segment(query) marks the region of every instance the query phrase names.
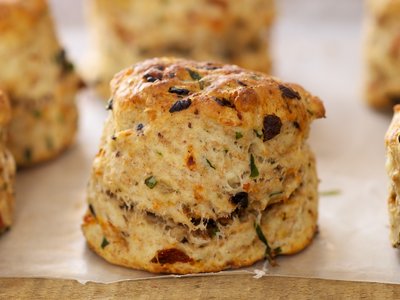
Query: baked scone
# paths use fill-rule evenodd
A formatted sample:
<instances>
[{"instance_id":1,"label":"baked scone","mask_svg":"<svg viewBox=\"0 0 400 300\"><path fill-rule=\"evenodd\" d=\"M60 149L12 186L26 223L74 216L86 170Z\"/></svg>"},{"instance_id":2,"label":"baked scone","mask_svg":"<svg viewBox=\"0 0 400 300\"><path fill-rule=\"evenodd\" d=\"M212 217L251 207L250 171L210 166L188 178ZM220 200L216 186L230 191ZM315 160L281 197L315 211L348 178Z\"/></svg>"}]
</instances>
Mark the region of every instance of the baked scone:
<instances>
[{"instance_id":1,"label":"baked scone","mask_svg":"<svg viewBox=\"0 0 400 300\"><path fill-rule=\"evenodd\" d=\"M87 81L95 85L100 93L106 100L109 96L109 83L115 73L125 67L148 58L163 56L172 56L190 58L198 60L212 60L235 64L247 68L269 73L271 64L268 48L270 27L274 16L274 0L203 0L197 1L175 0L168 1L158 0L119 0L115 1L101 0L89 0L88 5L88 17L90 28L92 49L89 57L91 61L85 71Z\"/></svg>"},{"instance_id":2,"label":"baked scone","mask_svg":"<svg viewBox=\"0 0 400 300\"><path fill-rule=\"evenodd\" d=\"M77 126L77 110L75 104L75 95L81 83L75 72L72 64L67 60L65 51L61 48L56 37L46 0L0 0L0 86L10 98L13 114L9 130L9 149L13 154L19 166L31 165L54 157L73 142Z\"/></svg>"},{"instance_id":3,"label":"baked scone","mask_svg":"<svg viewBox=\"0 0 400 300\"><path fill-rule=\"evenodd\" d=\"M390 181L388 204L390 224L390 237L393 247L400 247L400 105L396 105L394 108L394 115L385 137L386 155L386 169L391 182Z\"/></svg>"},{"instance_id":4,"label":"baked scone","mask_svg":"<svg viewBox=\"0 0 400 300\"><path fill-rule=\"evenodd\" d=\"M161 58L144 61L117 74L111 83L112 97L108 106L111 112L104 129L100 149L95 159L88 189L88 211L84 218L83 231L91 248L111 263L162 273L191 273L215 271L249 265L265 257L272 261L277 254L290 254L300 251L311 242L317 227L317 178L313 154L306 143L310 122L324 116L324 107L319 99L311 95L298 85L284 83L261 73L246 70L235 66L168 58Z\"/></svg>"},{"instance_id":5,"label":"baked scone","mask_svg":"<svg viewBox=\"0 0 400 300\"><path fill-rule=\"evenodd\" d=\"M367 3L368 16L366 24L367 30L365 50L366 66L366 76L365 98L372 107L379 109L391 109L393 105L400 102L400 0L368 0Z\"/></svg>"},{"instance_id":6,"label":"baked scone","mask_svg":"<svg viewBox=\"0 0 400 300\"><path fill-rule=\"evenodd\" d=\"M14 203L14 189L15 167L15 162L10 152L6 149L5 142L7 134L7 126L11 118L11 111L9 103L4 93L0 89L0 234L7 230L12 225L12 219Z\"/></svg>"}]
</instances>

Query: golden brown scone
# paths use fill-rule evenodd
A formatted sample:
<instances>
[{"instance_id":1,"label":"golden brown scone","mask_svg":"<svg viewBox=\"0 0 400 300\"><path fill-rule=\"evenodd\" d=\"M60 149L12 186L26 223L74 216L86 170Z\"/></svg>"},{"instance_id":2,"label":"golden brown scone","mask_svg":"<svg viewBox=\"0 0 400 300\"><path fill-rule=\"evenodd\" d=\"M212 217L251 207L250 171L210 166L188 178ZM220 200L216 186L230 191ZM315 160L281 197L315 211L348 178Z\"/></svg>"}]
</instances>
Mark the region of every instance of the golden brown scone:
<instances>
[{"instance_id":1,"label":"golden brown scone","mask_svg":"<svg viewBox=\"0 0 400 300\"><path fill-rule=\"evenodd\" d=\"M236 64L246 68L267 72L270 71L271 62L269 54L269 31L274 15L274 0L201 0L197 1L175 0L170 1L156 0L141 1L137 0L119 0L115 1L101 0L90 0L88 3L89 21L92 43L90 54L91 61L85 71L87 80L95 85L100 94L105 98L109 97L109 82L115 73L125 67L144 59L161 56L173 56L190 58L198 60L212 60Z\"/></svg>"},{"instance_id":2,"label":"golden brown scone","mask_svg":"<svg viewBox=\"0 0 400 300\"><path fill-rule=\"evenodd\" d=\"M324 107L319 99L311 95L298 85L285 83L260 73L245 70L235 66L166 58L146 60L117 74L112 81L112 97L108 106L111 112L104 130L100 149L95 160L88 188L89 209L84 219L83 230L91 248L112 263L154 272L177 273L191 273L215 271L249 265L265 257L271 259L278 254L290 254L300 251L309 244L316 230L317 212L317 178L313 156L305 141L309 132L309 126L313 119L324 117Z\"/></svg>"},{"instance_id":3,"label":"golden brown scone","mask_svg":"<svg viewBox=\"0 0 400 300\"><path fill-rule=\"evenodd\" d=\"M59 44L56 37L46 1L42 0L0 0L0 86L9 96L13 112L9 133L9 147L19 166L31 165L54 157L73 142L77 123L77 110L75 104L75 95L81 82L74 71L73 66L67 59L64 51Z\"/></svg>"},{"instance_id":4,"label":"golden brown scone","mask_svg":"<svg viewBox=\"0 0 400 300\"><path fill-rule=\"evenodd\" d=\"M15 167L15 162L10 152L6 149L5 142L7 134L7 126L11 118L11 111L9 102L4 93L0 89L0 234L2 233L10 227L12 223L12 219L14 204L14 189Z\"/></svg>"},{"instance_id":5,"label":"golden brown scone","mask_svg":"<svg viewBox=\"0 0 400 300\"><path fill-rule=\"evenodd\" d=\"M394 115L390 126L385 136L386 154L386 169L391 182L389 190L388 206L389 210L390 226L390 234L392 245L395 247L400 247L400 105L396 105L394 108Z\"/></svg>"},{"instance_id":6,"label":"golden brown scone","mask_svg":"<svg viewBox=\"0 0 400 300\"><path fill-rule=\"evenodd\" d=\"M366 23L366 43L365 48L366 70L366 78L365 97L368 103L373 107L379 109L391 109L393 105L400 102L400 0L368 0L367 5L368 15Z\"/></svg>"}]
</instances>

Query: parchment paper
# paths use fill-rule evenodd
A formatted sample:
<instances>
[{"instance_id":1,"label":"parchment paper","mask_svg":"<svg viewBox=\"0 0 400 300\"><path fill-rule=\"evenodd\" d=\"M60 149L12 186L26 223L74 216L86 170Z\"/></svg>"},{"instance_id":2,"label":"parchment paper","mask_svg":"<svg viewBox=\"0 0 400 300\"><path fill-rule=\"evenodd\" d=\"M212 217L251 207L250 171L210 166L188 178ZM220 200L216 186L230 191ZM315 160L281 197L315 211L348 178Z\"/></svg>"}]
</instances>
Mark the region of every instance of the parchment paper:
<instances>
[{"instance_id":1,"label":"parchment paper","mask_svg":"<svg viewBox=\"0 0 400 300\"><path fill-rule=\"evenodd\" d=\"M388 181L384 169L385 157L383 143L383 137L390 121L390 116L377 113L365 107L362 101L361 30L362 1L278 0L282 12L274 34L275 74L286 80L300 83L324 100L327 111L327 119L318 121L313 125L310 141L317 156L321 195L320 204L319 233L310 247L295 256L278 258L279 266L263 268L264 262L234 272L251 272L258 275L296 276L335 279L400 283L400 253L391 247L388 237L389 232L386 202ZM80 230L81 219L85 208L85 189L93 157L96 152L106 112L103 104L87 91L79 96L79 105L81 110L80 131L76 145L58 159L35 168L22 171L18 175L15 224L10 232L0 238L0 277L41 277L62 278L109 283L113 281L155 277L150 273L131 270L109 264L88 250ZM61 25L60 34L69 51L78 62L84 62L83 52L87 44L85 32L81 27L74 27L59 21ZM55 6L56 16L65 16L78 1L70 1L70 6ZM324 192L333 190L337 192L329 196ZM64 1L52 1L58 5Z\"/></svg>"}]
</instances>

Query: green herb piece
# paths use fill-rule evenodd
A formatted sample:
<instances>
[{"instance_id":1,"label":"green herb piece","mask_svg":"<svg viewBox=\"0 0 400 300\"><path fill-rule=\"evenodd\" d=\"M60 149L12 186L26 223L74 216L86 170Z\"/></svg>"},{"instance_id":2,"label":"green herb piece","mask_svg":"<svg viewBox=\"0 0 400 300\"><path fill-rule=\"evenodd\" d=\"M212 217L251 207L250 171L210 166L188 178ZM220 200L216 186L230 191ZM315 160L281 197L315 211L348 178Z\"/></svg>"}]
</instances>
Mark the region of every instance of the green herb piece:
<instances>
[{"instance_id":1,"label":"green herb piece","mask_svg":"<svg viewBox=\"0 0 400 300\"><path fill-rule=\"evenodd\" d=\"M277 191L279 192L274 192L270 194L269 195L270 199L271 198L275 196L283 194L283 192L281 191Z\"/></svg>"},{"instance_id":2,"label":"green herb piece","mask_svg":"<svg viewBox=\"0 0 400 300\"><path fill-rule=\"evenodd\" d=\"M259 134L258 130L254 129L253 131L258 138L262 138L263 136L262 132L260 133Z\"/></svg>"},{"instance_id":3,"label":"green herb piece","mask_svg":"<svg viewBox=\"0 0 400 300\"><path fill-rule=\"evenodd\" d=\"M101 245L102 250L103 249L110 244L108 240L107 241L106 237L103 237L103 239Z\"/></svg>"},{"instance_id":4,"label":"green herb piece","mask_svg":"<svg viewBox=\"0 0 400 300\"><path fill-rule=\"evenodd\" d=\"M341 194L341 191L338 189L334 189L332 190L322 191L318 194L321 196L336 196Z\"/></svg>"},{"instance_id":5,"label":"green herb piece","mask_svg":"<svg viewBox=\"0 0 400 300\"><path fill-rule=\"evenodd\" d=\"M259 176L259 172L255 164L254 158L252 154L250 156L250 171L251 169L250 177L253 178Z\"/></svg>"},{"instance_id":6,"label":"green herb piece","mask_svg":"<svg viewBox=\"0 0 400 300\"><path fill-rule=\"evenodd\" d=\"M146 186L150 188L151 189L152 189L157 185L157 181L155 177L153 176L151 176L147 178L146 177L145 182Z\"/></svg>"},{"instance_id":7,"label":"green herb piece","mask_svg":"<svg viewBox=\"0 0 400 300\"><path fill-rule=\"evenodd\" d=\"M187 69L187 70L189 73L192 79L195 80L199 81L202 78L199 73L191 69Z\"/></svg>"},{"instance_id":8,"label":"green herb piece","mask_svg":"<svg viewBox=\"0 0 400 300\"><path fill-rule=\"evenodd\" d=\"M113 110L113 98L110 98L107 103L106 108L106 110Z\"/></svg>"},{"instance_id":9,"label":"green herb piece","mask_svg":"<svg viewBox=\"0 0 400 300\"><path fill-rule=\"evenodd\" d=\"M162 152L158 151L156 151L157 154L162 157L163 156Z\"/></svg>"},{"instance_id":10,"label":"green herb piece","mask_svg":"<svg viewBox=\"0 0 400 300\"><path fill-rule=\"evenodd\" d=\"M236 140L237 140L243 137L243 134L240 132L236 132L235 135Z\"/></svg>"},{"instance_id":11,"label":"green herb piece","mask_svg":"<svg viewBox=\"0 0 400 300\"><path fill-rule=\"evenodd\" d=\"M32 159L32 150L30 148L26 148L24 151L24 155L25 161L30 162Z\"/></svg>"},{"instance_id":12,"label":"green herb piece","mask_svg":"<svg viewBox=\"0 0 400 300\"><path fill-rule=\"evenodd\" d=\"M89 209L91 213L95 218L96 216L96 214L94 209L92 205L93 204L89 204Z\"/></svg>"},{"instance_id":13,"label":"green herb piece","mask_svg":"<svg viewBox=\"0 0 400 300\"><path fill-rule=\"evenodd\" d=\"M263 242L266 247L265 253L265 257L272 266L275 266L276 264L275 259L274 261L275 256L281 253L282 251L280 247L273 249L270 247L268 242L259 224L255 222L254 224L257 235L259 239Z\"/></svg>"},{"instance_id":14,"label":"green herb piece","mask_svg":"<svg viewBox=\"0 0 400 300\"><path fill-rule=\"evenodd\" d=\"M33 111L33 115L36 119L40 119L42 115L41 111L37 110L35 110Z\"/></svg>"},{"instance_id":15,"label":"green herb piece","mask_svg":"<svg viewBox=\"0 0 400 300\"><path fill-rule=\"evenodd\" d=\"M207 159L206 158L207 163L211 168L216 169L215 166L213 166L211 162Z\"/></svg>"},{"instance_id":16,"label":"green herb piece","mask_svg":"<svg viewBox=\"0 0 400 300\"><path fill-rule=\"evenodd\" d=\"M66 73L71 72L74 70L74 65L67 59L65 50L63 49L62 49L58 52L57 52L54 58L56 63L60 65L62 69L62 71Z\"/></svg>"},{"instance_id":17,"label":"green herb piece","mask_svg":"<svg viewBox=\"0 0 400 300\"><path fill-rule=\"evenodd\" d=\"M47 149L52 150L54 149L54 145L53 141L51 137L46 137L45 141Z\"/></svg>"},{"instance_id":18,"label":"green herb piece","mask_svg":"<svg viewBox=\"0 0 400 300\"><path fill-rule=\"evenodd\" d=\"M57 118L57 120L60 124L64 124L65 122L65 118L64 114L59 114Z\"/></svg>"},{"instance_id":19,"label":"green herb piece","mask_svg":"<svg viewBox=\"0 0 400 300\"><path fill-rule=\"evenodd\" d=\"M228 149L224 149L224 153L226 154L230 151Z\"/></svg>"}]
</instances>

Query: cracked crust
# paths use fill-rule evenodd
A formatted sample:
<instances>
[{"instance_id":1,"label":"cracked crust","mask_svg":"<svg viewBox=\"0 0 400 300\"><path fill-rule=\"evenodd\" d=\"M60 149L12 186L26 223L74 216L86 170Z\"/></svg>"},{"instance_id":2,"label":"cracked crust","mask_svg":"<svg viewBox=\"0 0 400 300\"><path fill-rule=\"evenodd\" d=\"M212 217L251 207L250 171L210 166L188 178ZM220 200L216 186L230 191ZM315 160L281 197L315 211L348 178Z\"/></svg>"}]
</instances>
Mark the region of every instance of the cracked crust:
<instances>
[{"instance_id":1,"label":"cracked crust","mask_svg":"<svg viewBox=\"0 0 400 300\"><path fill-rule=\"evenodd\" d=\"M167 58L148 60L118 73L111 83L113 96L108 106L111 111L104 130L99 152L94 162L88 189L89 210L84 220L83 230L91 248L113 263L155 272L190 273L212 271L248 265L264 257L265 247L256 234L255 223L259 223L271 249L271 256L294 253L304 248L311 240L316 228L317 212L317 180L313 156L306 142L310 124L314 119L323 117L325 112L321 101L297 85L285 83L260 73L250 71L234 66Z\"/></svg>"}]
</instances>

